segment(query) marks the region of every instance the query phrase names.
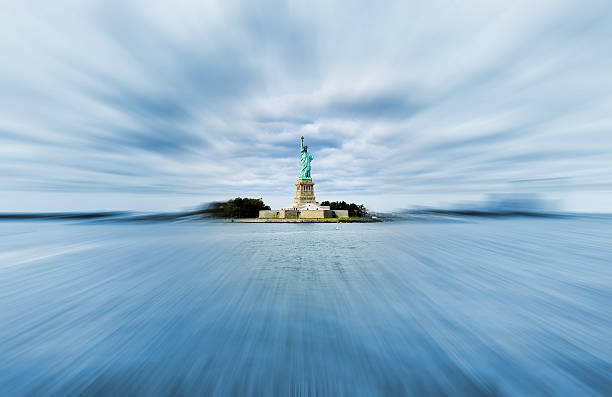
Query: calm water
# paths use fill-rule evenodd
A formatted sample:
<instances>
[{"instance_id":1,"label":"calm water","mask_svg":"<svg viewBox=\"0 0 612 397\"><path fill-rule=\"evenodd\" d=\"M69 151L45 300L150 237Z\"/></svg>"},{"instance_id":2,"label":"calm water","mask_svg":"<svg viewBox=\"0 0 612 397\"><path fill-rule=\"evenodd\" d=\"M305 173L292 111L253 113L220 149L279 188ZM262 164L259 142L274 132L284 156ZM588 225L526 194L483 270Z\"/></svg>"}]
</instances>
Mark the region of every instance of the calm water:
<instances>
[{"instance_id":1,"label":"calm water","mask_svg":"<svg viewBox=\"0 0 612 397\"><path fill-rule=\"evenodd\" d=\"M466 218L459 222L398 222L379 224L344 224L340 231L330 224L127 223L31 222L0 222L0 395L319 395L612 395L612 219L490 219Z\"/></svg>"}]
</instances>

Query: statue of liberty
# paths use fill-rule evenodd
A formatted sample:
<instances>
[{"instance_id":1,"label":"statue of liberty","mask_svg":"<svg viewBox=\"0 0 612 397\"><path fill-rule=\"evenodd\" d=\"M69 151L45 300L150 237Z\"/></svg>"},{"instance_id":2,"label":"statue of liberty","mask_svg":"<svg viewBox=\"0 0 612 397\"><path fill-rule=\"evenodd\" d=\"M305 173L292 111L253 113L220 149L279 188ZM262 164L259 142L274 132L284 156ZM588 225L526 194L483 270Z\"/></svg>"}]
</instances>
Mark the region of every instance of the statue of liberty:
<instances>
[{"instance_id":1,"label":"statue of liberty","mask_svg":"<svg viewBox=\"0 0 612 397\"><path fill-rule=\"evenodd\" d=\"M300 154L301 168L299 179L311 179L311 162L314 156L309 155L308 150L308 146L303 144L304 138L302 135L301 140L301 150Z\"/></svg>"}]
</instances>

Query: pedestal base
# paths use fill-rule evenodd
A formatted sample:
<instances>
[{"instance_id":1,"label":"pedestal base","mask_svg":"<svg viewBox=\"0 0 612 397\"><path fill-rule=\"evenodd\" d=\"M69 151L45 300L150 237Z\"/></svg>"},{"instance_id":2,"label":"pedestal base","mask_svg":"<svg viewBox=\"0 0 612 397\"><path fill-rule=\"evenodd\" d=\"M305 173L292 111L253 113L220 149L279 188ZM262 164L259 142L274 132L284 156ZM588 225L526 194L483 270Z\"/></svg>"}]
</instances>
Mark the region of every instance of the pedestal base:
<instances>
[{"instance_id":1,"label":"pedestal base","mask_svg":"<svg viewBox=\"0 0 612 397\"><path fill-rule=\"evenodd\" d=\"M274 220L299 221L343 218L348 218L348 211L336 210L330 210L330 206L322 206L316 202L314 191L314 184L311 179L298 179L296 186L296 195L294 199L294 203L279 210L259 210L259 219Z\"/></svg>"},{"instance_id":2,"label":"pedestal base","mask_svg":"<svg viewBox=\"0 0 612 397\"><path fill-rule=\"evenodd\" d=\"M298 182L294 185L296 185L296 194L294 202L298 207L300 204L311 203L317 204L314 193L314 184L311 179L298 179Z\"/></svg>"}]
</instances>

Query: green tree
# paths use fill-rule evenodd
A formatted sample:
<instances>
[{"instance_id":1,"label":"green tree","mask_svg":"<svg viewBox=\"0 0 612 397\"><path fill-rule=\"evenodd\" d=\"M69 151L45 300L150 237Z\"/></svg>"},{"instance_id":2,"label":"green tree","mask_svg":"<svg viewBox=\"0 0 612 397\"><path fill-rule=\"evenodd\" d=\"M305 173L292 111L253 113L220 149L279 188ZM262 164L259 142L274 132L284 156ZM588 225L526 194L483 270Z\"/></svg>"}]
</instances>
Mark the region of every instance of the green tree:
<instances>
[{"instance_id":1,"label":"green tree","mask_svg":"<svg viewBox=\"0 0 612 397\"><path fill-rule=\"evenodd\" d=\"M367 209L363 204L347 203L344 201L324 201L320 204L324 206L329 206L331 210L349 210L349 217L363 217L367 216Z\"/></svg>"},{"instance_id":2,"label":"green tree","mask_svg":"<svg viewBox=\"0 0 612 397\"><path fill-rule=\"evenodd\" d=\"M214 217L237 218L255 218L259 216L259 210L268 210L271 208L265 204L262 199L250 198L242 198L238 197L224 202L214 202L199 211L204 214L209 214Z\"/></svg>"}]
</instances>

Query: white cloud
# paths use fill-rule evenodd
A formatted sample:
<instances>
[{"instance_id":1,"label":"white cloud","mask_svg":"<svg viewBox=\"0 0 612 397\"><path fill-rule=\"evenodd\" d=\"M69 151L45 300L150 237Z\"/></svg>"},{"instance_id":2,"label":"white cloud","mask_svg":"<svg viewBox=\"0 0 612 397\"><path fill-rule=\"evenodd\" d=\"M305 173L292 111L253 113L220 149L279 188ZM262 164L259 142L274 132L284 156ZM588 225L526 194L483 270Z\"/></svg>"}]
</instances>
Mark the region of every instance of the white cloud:
<instances>
[{"instance_id":1,"label":"white cloud","mask_svg":"<svg viewBox=\"0 0 612 397\"><path fill-rule=\"evenodd\" d=\"M612 55L608 49L612 26L612 5L605 1L579 2L418 2L334 4L330 2L289 3L161 2L76 2L32 4L18 1L5 7L5 22L0 42L3 61L0 65L0 171L0 189L5 192L60 192L53 208L62 207L62 197L91 194L106 196L109 209L128 209L135 193L147 197L192 197L196 203L236 195L262 195L278 206L283 195L290 201L297 172L297 138L304 135L314 155L313 172L319 194L328 199L363 200L371 207L379 209L403 207L429 200L433 204L458 198L517 188L562 198L574 191L565 204L568 209L586 210L612 190L612 117ZM22 210L18 200L0 201L2 211ZM66 211L73 207L75 199L65 200Z\"/></svg>"}]
</instances>

